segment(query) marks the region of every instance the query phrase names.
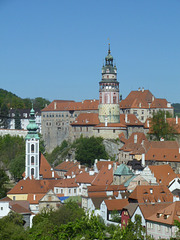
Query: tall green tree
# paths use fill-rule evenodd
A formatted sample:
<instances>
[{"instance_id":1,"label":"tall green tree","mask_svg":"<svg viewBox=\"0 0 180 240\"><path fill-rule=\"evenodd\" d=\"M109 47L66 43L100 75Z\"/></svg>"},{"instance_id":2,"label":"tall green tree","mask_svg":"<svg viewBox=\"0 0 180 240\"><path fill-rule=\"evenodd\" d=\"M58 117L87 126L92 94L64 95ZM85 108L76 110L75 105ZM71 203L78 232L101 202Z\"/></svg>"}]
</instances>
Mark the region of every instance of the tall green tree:
<instances>
[{"instance_id":1,"label":"tall green tree","mask_svg":"<svg viewBox=\"0 0 180 240\"><path fill-rule=\"evenodd\" d=\"M76 142L76 147L75 158L83 164L86 164L90 166L93 164L95 159L107 159L108 157L108 155L106 151L105 152L105 147L103 144L103 138L99 137L95 137L93 136L89 138L85 138L81 136Z\"/></svg>"},{"instance_id":2,"label":"tall green tree","mask_svg":"<svg viewBox=\"0 0 180 240\"><path fill-rule=\"evenodd\" d=\"M15 113L15 129L21 129L21 121L20 114L18 110L16 110Z\"/></svg>"},{"instance_id":3,"label":"tall green tree","mask_svg":"<svg viewBox=\"0 0 180 240\"><path fill-rule=\"evenodd\" d=\"M4 128L5 129L9 128L8 127L8 119L9 111L8 107L4 102L1 106L0 113L0 126Z\"/></svg>"},{"instance_id":4,"label":"tall green tree","mask_svg":"<svg viewBox=\"0 0 180 240\"><path fill-rule=\"evenodd\" d=\"M5 172L4 169L0 168L0 199L6 196L7 191L7 187L6 186L9 181L9 178Z\"/></svg>"},{"instance_id":5,"label":"tall green tree","mask_svg":"<svg viewBox=\"0 0 180 240\"><path fill-rule=\"evenodd\" d=\"M157 140L158 142L162 137L165 140L174 140L176 136L176 130L173 125L169 124L166 120L167 117L169 117L168 113L167 113L164 111L159 110L158 112L154 113L152 119L151 117L150 125L151 123L150 130L150 134L149 134L151 139L153 140Z\"/></svg>"}]
</instances>

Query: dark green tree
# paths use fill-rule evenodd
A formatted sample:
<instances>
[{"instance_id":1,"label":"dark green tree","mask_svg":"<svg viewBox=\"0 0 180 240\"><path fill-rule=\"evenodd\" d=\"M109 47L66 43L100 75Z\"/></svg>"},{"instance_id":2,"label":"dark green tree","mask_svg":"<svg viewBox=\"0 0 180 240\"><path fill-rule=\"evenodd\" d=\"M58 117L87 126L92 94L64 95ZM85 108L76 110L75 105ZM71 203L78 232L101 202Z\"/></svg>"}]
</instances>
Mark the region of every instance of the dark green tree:
<instances>
[{"instance_id":1,"label":"dark green tree","mask_svg":"<svg viewBox=\"0 0 180 240\"><path fill-rule=\"evenodd\" d=\"M76 142L76 149L75 158L83 164L86 164L90 166L93 164L95 159L106 159L108 158L108 154L106 153L105 148L103 144L103 138L99 137L95 137L93 136L89 138L80 137Z\"/></svg>"},{"instance_id":2,"label":"dark green tree","mask_svg":"<svg viewBox=\"0 0 180 240\"><path fill-rule=\"evenodd\" d=\"M15 113L15 129L21 129L21 121L20 114L18 110L16 110Z\"/></svg>"},{"instance_id":3,"label":"dark green tree","mask_svg":"<svg viewBox=\"0 0 180 240\"><path fill-rule=\"evenodd\" d=\"M9 110L7 105L3 103L1 106L0 113L0 126L4 128L5 129L9 128L8 127L8 120Z\"/></svg>"},{"instance_id":4,"label":"dark green tree","mask_svg":"<svg viewBox=\"0 0 180 240\"><path fill-rule=\"evenodd\" d=\"M13 177L16 181L22 179L22 174L24 173L25 169L25 154L23 153L22 155L18 155L13 159L11 161L9 166L11 174L13 175Z\"/></svg>"},{"instance_id":5,"label":"dark green tree","mask_svg":"<svg viewBox=\"0 0 180 240\"><path fill-rule=\"evenodd\" d=\"M167 122L166 119L167 117L171 117L164 111L159 110L157 113L154 113L152 119L151 117L150 125L151 123L150 130L150 134L149 134L151 139L153 140L157 140L158 141L162 138L165 140L174 140L176 136L176 132L177 134L175 127Z\"/></svg>"},{"instance_id":6,"label":"dark green tree","mask_svg":"<svg viewBox=\"0 0 180 240\"><path fill-rule=\"evenodd\" d=\"M0 169L0 199L6 196L7 191L7 187L6 186L9 181L9 178L5 172L1 167Z\"/></svg>"}]
</instances>

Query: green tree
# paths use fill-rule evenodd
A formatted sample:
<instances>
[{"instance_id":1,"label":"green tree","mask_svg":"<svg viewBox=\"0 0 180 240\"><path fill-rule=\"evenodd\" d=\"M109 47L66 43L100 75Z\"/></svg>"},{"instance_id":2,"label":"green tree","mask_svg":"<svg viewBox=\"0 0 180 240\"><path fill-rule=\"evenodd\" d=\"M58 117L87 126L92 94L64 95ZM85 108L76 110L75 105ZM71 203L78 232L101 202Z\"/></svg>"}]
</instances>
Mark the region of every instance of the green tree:
<instances>
[{"instance_id":1,"label":"green tree","mask_svg":"<svg viewBox=\"0 0 180 240\"><path fill-rule=\"evenodd\" d=\"M174 140L177 132L173 125L169 124L166 120L166 117L171 117L164 111L159 110L158 112L153 114L153 118L152 116L150 123L151 123L150 131L150 135L149 133L151 139L153 140L157 140L158 141L162 138L164 138L164 140Z\"/></svg>"},{"instance_id":2,"label":"green tree","mask_svg":"<svg viewBox=\"0 0 180 240\"><path fill-rule=\"evenodd\" d=\"M0 113L0 126L4 128L5 129L9 128L8 127L8 118L9 110L6 104L3 103L1 106Z\"/></svg>"},{"instance_id":3,"label":"green tree","mask_svg":"<svg viewBox=\"0 0 180 240\"><path fill-rule=\"evenodd\" d=\"M18 110L16 110L15 113L15 129L21 129L21 121L20 114Z\"/></svg>"},{"instance_id":4,"label":"green tree","mask_svg":"<svg viewBox=\"0 0 180 240\"><path fill-rule=\"evenodd\" d=\"M0 199L6 196L7 190L6 186L9 181L9 178L3 169L1 167L0 172Z\"/></svg>"},{"instance_id":5,"label":"green tree","mask_svg":"<svg viewBox=\"0 0 180 240\"><path fill-rule=\"evenodd\" d=\"M75 144L76 148L75 157L77 160L81 162L81 164L86 164L90 166L93 164L95 159L106 159L108 158L108 154L106 153L105 148L103 144L103 138L99 137L95 137L93 136L89 138L85 138L81 136L80 138L76 140Z\"/></svg>"},{"instance_id":6,"label":"green tree","mask_svg":"<svg viewBox=\"0 0 180 240\"><path fill-rule=\"evenodd\" d=\"M13 177L16 181L22 179L22 174L24 173L25 169L25 155L24 153L21 155L16 156L12 161L11 161L9 166L11 174L13 175Z\"/></svg>"}]
</instances>

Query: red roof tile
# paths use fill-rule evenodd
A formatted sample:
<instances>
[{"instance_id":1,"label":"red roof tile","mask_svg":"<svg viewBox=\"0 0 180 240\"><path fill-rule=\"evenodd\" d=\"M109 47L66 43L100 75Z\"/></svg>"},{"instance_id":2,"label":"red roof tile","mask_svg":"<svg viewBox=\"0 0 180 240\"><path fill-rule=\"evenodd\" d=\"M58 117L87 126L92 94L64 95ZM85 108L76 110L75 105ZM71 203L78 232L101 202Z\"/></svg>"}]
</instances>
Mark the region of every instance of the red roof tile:
<instances>
[{"instance_id":1,"label":"red roof tile","mask_svg":"<svg viewBox=\"0 0 180 240\"><path fill-rule=\"evenodd\" d=\"M56 183L55 187L67 188L74 187L78 187L78 183L77 185L76 180L75 178L66 178L68 179L63 179L59 180L57 184Z\"/></svg>"},{"instance_id":2,"label":"red roof tile","mask_svg":"<svg viewBox=\"0 0 180 240\"><path fill-rule=\"evenodd\" d=\"M81 111L86 110L98 110L99 100L85 100L81 102L69 101L58 100L54 100L54 101L50 103L47 107L41 110L42 112L51 111L64 111L77 110Z\"/></svg>"},{"instance_id":3,"label":"red roof tile","mask_svg":"<svg viewBox=\"0 0 180 240\"><path fill-rule=\"evenodd\" d=\"M92 185L108 185L112 184L113 180L113 169L112 165L110 169L108 169L109 165L107 166L103 166L100 170L98 174L96 176L92 182Z\"/></svg>"},{"instance_id":4,"label":"red roof tile","mask_svg":"<svg viewBox=\"0 0 180 240\"><path fill-rule=\"evenodd\" d=\"M112 199L110 200L104 200L104 201L106 205L108 210L110 211L117 210L121 210L126 206L129 204L128 199Z\"/></svg>"},{"instance_id":5,"label":"red roof tile","mask_svg":"<svg viewBox=\"0 0 180 240\"><path fill-rule=\"evenodd\" d=\"M89 126L87 125L93 126L99 124L99 120L98 113L81 113L71 125L74 126L78 125L82 125Z\"/></svg>"}]
</instances>

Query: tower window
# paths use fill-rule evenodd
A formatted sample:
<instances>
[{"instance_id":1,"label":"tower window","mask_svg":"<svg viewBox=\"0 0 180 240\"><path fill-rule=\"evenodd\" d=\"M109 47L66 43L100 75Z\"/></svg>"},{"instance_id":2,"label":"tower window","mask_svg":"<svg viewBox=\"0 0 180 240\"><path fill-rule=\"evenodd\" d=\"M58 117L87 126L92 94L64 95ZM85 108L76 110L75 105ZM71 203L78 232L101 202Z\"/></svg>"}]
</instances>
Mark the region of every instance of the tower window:
<instances>
[{"instance_id":1,"label":"tower window","mask_svg":"<svg viewBox=\"0 0 180 240\"><path fill-rule=\"evenodd\" d=\"M31 175L34 175L34 168L32 168L31 171Z\"/></svg>"},{"instance_id":2,"label":"tower window","mask_svg":"<svg viewBox=\"0 0 180 240\"><path fill-rule=\"evenodd\" d=\"M31 164L34 164L34 156L32 156L31 159Z\"/></svg>"},{"instance_id":3,"label":"tower window","mask_svg":"<svg viewBox=\"0 0 180 240\"><path fill-rule=\"evenodd\" d=\"M31 147L31 151L33 154L34 150L34 144L32 144Z\"/></svg>"}]
</instances>

